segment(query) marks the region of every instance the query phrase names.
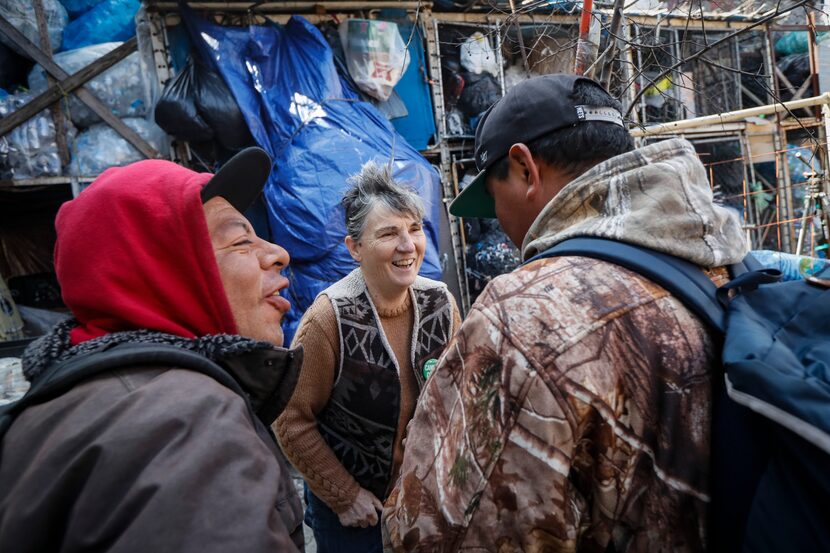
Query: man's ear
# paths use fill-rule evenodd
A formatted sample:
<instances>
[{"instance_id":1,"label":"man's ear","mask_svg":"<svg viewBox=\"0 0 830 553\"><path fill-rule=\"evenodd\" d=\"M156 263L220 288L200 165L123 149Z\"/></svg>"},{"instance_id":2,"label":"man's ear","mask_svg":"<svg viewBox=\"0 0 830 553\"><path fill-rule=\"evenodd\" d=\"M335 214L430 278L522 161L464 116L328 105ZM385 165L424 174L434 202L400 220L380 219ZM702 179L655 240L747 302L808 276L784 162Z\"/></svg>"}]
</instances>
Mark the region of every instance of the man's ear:
<instances>
[{"instance_id":1,"label":"man's ear","mask_svg":"<svg viewBox=\"0 0 830 553\"><path fill-rule=\"evenodd\" d=\"M540 168L536 163L528 147L522 143L516 143L509 149L508 156L511 170L527 185L526 196L529 200L532 200L541 193L541 187Z\"/></svg>"},{"instance_id":2,"label":"man's ear","mask_svg":"<svg viewBox=\"0 0 830 553\"><path fill-rule=\"evenodd\" d=\"M363 260L359 250L359 242L355 240L348 234L345 238L345 244L351 256L355 261L359 263Z\"/></svg>"}]
</instances>

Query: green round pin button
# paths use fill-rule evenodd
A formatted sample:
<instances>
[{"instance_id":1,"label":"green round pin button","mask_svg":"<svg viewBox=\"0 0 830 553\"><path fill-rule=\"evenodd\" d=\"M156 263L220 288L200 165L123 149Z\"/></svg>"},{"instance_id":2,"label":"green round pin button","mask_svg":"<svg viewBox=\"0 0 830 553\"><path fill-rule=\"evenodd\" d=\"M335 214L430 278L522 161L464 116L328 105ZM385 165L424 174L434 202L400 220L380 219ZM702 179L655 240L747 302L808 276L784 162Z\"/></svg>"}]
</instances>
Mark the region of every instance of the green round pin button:
<instances>
[{"instance_id":1,"label":"green round pin button","mask_svg":"<svg viewBox=\"0 0 830 553\"><path fill-rule=\"evenodd\" d=\"M429 378L430 374L431 374L438 363L437 359L432 358L428 360L424 363L423 370L423 376L425 380Z\"/></svg>"}]
</instances>

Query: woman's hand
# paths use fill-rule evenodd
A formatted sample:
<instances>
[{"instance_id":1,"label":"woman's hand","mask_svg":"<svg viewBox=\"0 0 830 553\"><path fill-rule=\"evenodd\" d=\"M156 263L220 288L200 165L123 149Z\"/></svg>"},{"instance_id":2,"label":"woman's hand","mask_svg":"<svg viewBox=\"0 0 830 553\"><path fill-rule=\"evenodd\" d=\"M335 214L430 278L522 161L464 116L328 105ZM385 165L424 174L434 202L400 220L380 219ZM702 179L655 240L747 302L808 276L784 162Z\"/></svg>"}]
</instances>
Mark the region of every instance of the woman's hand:
<instances>
[{"instance_id":1,"label":"woman's hand","mask_svg":"<svg viewBox=\"0 0 830 553\"><path fill-rule=\"evenodd\" d=\"M345 526L366 528L378 524L378 513L383 511L383 506L380 500L369 491L361 487L352 505L345 511L338 515L341 525Z\"/></svg>"}]
</instances>

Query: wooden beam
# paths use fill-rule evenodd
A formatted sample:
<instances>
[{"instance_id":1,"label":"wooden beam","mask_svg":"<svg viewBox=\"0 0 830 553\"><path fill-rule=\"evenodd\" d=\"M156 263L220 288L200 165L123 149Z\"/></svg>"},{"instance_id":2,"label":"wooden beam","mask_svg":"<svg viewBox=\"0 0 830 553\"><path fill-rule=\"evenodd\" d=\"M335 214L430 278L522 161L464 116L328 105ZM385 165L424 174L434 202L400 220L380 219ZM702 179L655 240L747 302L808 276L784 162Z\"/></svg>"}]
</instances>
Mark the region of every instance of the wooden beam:
<instances>
[{"instance_id":1,"label":"wooden beam","mask_svg":"<svg viewBox=\"0 0 830 553\"><path fill-rule=\"evenodd\" d=\"M160 157L159 153L133 130L112 114L111 110L83 86L75 90L74 94L95 113L142 153L146 158L156 158ZM60 80L68 79L69 75L49 58L0 14L0 31L28 54L33 59L42 66L44 70ZM136 41L135 36L130 41Z\"/></svg>"},{"instance_id":2,"label":"wooden beam","mask_svg":"<svg viewBox=\"0 0 830 553\"><path fill-rule=\"evenodd\" d=\"M55 102L126 57L136 50L136 39L134 37L69 77L56 83L5 118L0 119L0 136L4 135Z\"/></svg>"},{"instance_id":3,"label":"wooden beam","mask_svg":"<svg viewBox=\"0 0 830 553\"><path fill-rule=\"evenodd\" d=\"M59 104L56 103L50 106L51 115L54 125L56 142L60 160L62 166L66 166L69 162L70 158L66 138L66 127L65 120L60 108ZM41 49L52 60L52 51L45 14L43 7L42 0L33 0ZM51 76L47 75L47 81L50 86L55 84L54 80Z\"/></svg>"}]
</instances>

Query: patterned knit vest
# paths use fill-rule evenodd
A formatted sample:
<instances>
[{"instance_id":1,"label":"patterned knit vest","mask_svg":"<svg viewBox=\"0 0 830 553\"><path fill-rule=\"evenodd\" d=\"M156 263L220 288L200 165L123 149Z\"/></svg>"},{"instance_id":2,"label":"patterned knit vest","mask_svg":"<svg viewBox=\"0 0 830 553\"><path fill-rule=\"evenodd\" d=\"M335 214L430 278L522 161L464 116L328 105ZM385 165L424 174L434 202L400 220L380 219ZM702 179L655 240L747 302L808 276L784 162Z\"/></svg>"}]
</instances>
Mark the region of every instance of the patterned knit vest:
<instances>
[{"instance_id":1,"label":"patterned knit vest","mask_svg":"<svg viewBox=\"0 0 830 553\"><path fill-rule=\"evenodd\" d=\"M399 364L381 326L377 312L366 287L359 268L324 292L332 302L338 323L340 346L340 365L328 404L317 416L319 431L340 462L362 487L384 501L390 486L394 445L400 410L400 395ZM410 288L414 319L410 350L411 362L420 391L425 381L424 366L430 368L441 355L453 334L453 312L448 290L443 283L419 277Z\"/></svg>"}]
</instances>

